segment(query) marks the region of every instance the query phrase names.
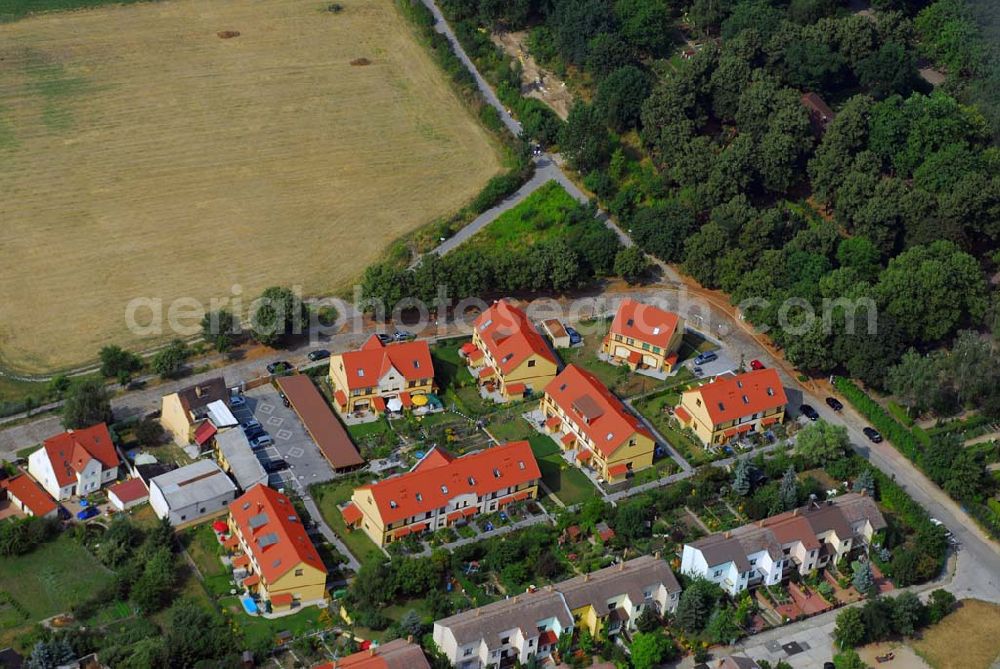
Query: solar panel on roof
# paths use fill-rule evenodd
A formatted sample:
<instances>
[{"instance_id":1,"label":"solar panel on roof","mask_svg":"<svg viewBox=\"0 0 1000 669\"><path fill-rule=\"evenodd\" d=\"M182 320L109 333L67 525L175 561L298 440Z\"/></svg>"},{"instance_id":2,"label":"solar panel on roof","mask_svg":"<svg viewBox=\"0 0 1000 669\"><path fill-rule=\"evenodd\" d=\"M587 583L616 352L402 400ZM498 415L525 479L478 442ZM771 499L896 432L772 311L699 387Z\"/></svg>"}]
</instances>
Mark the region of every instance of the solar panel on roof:
<instances>
[{"instance_id":1,"label":"solar panel on roof","mask_svg":"<svg viewBox=\"0 0 1000 669\"><path fill-rule=\"evenodd\" d=\"M249 526L253 529L256 529L268 523L268 517L266 513L261 513L251 517L248 521Z\"/></svg>"}]
</instances>

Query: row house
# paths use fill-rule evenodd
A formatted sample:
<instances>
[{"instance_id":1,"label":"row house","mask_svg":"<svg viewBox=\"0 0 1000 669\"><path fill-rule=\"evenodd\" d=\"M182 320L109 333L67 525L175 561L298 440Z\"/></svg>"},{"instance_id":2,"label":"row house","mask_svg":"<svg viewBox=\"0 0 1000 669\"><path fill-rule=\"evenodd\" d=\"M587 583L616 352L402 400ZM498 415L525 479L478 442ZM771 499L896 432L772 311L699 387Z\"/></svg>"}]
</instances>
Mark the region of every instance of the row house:
<instances>
[{"instance_id":1,"label":"row house","mask_svg":"<svg viewBox=\"0 0 1000 669\"><path fill-rule=\"evenodd\" d=\"M383 414L387 411L396 411L413 406L413 397L434 392L434 371L429 346L425 340L415 340L407 342L384 344L373 334L359 350L336 354L331 357L329 372L336 408L343 415Z\"/></svg>"},{"instance_id":2,"label":"row house","mask_svg":"<svg viewBox=\"0 0 1000 669\"><path fill-rule=\"evenodd\" d=\"M620 304L608 333L602 343L602 350L613 363L627 366L634 371L648 370L655 373L670 374L676 367L684 331L684 321L678 315L632 299L625 299Z\"/></svg>"},{"instance_id":3,"label":"row house","mask_svg":"<svg viewBox=\"0 0 1000 669\"><path fill-rule=\"evenodd\" d=\"M545 340L528 319L525 313L505 300L499 300L484 311L474 323L472 341L461 347L460 354L465 357L474 376L479 384L494 389L501 400L519 399L541 389L556 376L559 362Z\"/></svg>"},{"instance_id":4,"label":"row house","mask_svg":"<svg viewBox=\"0 0 1000 669\"><path fill-rule=\"evenodd\" d=\"M517 441L458 457L437 448L431 449L409 472L356 488L349 503L340 509L347 527L362 529L377 545L382 546L414 534L430 532L462 522L477 514L494 512L511 503L536 498L541 474L528 441Z\"/></svg>"},{"instance_id":5,"label":"row house","mask_svg":"<svg viewBox=\"0 0 1000 669\"><path fill-rule=\"evenodd\" d=\"M706 446L719 445L749 433L765 431L768 427L783 422L788 400L779 376L776 370L768 368L718 378L701 386L684 391L679 404L675 409L675 415L682 427L691 429Z\"/></svg>"},{"instance_id":6,"label":"row house","mask_svg":"<svg viewBox=\"0 0 1000 669\"><path fill-rule=\"evenodd\" d=\"M592 469L608 482L619 482L631 473L652 466L656 442L651 433L594 375L574 365L568 365L546 388L540 405L545 431L559 442L564 451L573 451L574 462Z\"/></svg>"},{"instance_id":7,"label":"row house","mask_svg":"<svg viewBox=\"0 0 1000 669\"><path fill-rule=\"evenodd\" d=\"M665 562L657 556L643 556L536 590L531 590L513 597L436 621L433 630L434 641L453 666L463 669L508 666L516 661L526 665L532 658L544 659L553 652L562 636L573 634L574 629L587 630L593 635L604 632L611 636L635 631L638 618L648 607L661 615L676 610L681 590L679 583Z\"/></svg>"},{"instance_id":8,"label":"row house","mask_svg":"<svg viewBox=\"0 0 1000 669\"><path fill-rule=\"evenodd\" d=\"M847 556L853 551L867 550L875 534L886 527L886 522L873 499L862 493L852 493L781 514L722 533L716 533L683 547L681 570L686 575L704 578L717 584L732 595L760 585L776 585L796 571L803 577Z\"/></svg>"}]
</instances>

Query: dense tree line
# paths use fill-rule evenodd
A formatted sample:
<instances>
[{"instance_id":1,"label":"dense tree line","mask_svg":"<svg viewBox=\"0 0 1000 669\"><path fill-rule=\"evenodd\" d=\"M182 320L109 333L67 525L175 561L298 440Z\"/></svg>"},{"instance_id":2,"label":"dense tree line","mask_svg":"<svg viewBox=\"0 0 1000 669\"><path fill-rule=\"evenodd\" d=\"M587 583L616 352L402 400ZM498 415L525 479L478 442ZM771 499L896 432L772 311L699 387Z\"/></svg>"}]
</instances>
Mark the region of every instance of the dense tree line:
<instances>
[{"instance_id":1,"label":"dense tree line","mask_svg":"<svg viewBox=\"0 0 1000 669\"><path fill-rule=\"evenodd\" d=\"M875 597L866 601L863 606L847 608L838 615L834 636L838 644L843 650L866 644L880 642L896 636L911 637L920 629L938 622L954 609L956 599L947 590L939 589L932 592L926 606L914 592L905 592L894 598Z\"/></svg>"}]
</instances>

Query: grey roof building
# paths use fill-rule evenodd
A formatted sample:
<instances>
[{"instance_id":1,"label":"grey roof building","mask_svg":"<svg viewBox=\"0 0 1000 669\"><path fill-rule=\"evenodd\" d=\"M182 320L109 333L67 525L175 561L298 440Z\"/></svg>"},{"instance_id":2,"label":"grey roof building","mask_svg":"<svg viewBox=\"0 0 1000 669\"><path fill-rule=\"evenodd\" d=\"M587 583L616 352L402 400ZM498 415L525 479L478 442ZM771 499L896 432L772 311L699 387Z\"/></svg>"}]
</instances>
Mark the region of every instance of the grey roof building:
<instances>
[{"instance_id":1,"label":"grey roof building","mask_svg":"<svg viewBox=\"0 0 1000 669\"><path fill-rule=\"evenodd\" d=\"M149 481L150 503L158 517L167 519L176 527L183 527L214 516L225 514L229 503L237 497L237 487L215 461L207 459L201 459L191 464L153 478Z\"/></svg>"},{"instance_id":2,"label":"grey roof building","mask_svg":"<svg viewBox=\"0 0 1000 669\"><path fill-rule=\"evenodd\" d=\"M257 484L267 484L268 476L256 455L243 431L239 429L233 429L220 432L214 437L220 462L224 470L231 474L240 488L245 491Z\"/></svg>"}]
</instances>

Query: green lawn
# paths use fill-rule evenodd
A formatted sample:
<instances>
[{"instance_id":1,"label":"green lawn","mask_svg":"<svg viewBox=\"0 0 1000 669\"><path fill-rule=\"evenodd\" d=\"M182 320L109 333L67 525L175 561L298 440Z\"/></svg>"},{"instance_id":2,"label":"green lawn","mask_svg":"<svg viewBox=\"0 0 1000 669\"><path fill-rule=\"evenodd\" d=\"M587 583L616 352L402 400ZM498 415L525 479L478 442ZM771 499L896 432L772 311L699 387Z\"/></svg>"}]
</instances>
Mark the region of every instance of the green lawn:
<instances>
[{"instance_id":1,"label":"green lawn","mask_svg":"<svg viewBox=\"0 0 1000 669\"><path fill-rule=\"evenodd\" d=\"M552 239L564 235L569 228L567 221L570 213L578 208L579 204L556 181L551 181L539 188L516 206L503 214L474 236L470 243L479 245L498 246L504 248L522 248L544 240Z\"/></svg>"},{"instance_id":2,"label":"green lawn","mask_svg":"<svg viewBox=\"0 0 1000 669\"><path fill-rule=\"evenodd\" d=\"M188 529L181 533L180 540L196 565L204 580L205 585L212 594L218 596L227 594L231 587L229 571L220 560L223 550L216 538L210 524L205 523Z\"/></svg>"},{"instance_id":3,"label":"green lawn","mask_svg":"<svg viewBox=\"0 0 1000 669\"><path fill-rule=\"evenodd\" d=\"M476 383L459 354L460 347L471 339L460 338L442 341L432 346L431 351L435 372L435 378L441 397L447 408L455 404L460 411L472 416L483 415L496 408L492 403L488 403L480 396Z\"/></svg>"},{"instance_id":4,"label":"green lawn","mask_svg":"<svg viewBox=\"0 0 1000 669\"><path fill-rule=\"evenodd\" d=\"M561 456L559 446L551 438L537 433L528 438L541 472L543 481L552 493L568 506L584 502L598 494L590 480L585 474L576 467L569 465Z\"/></svg>"},{"instance_id":5,"label":"green lawn","mask_svg":"<svg viewBox=\"0 0 1000 669\"><path fill-rule=\"evenodd\" d=\"M96 560L86 549L72 540L67 533L25 555L13 557L6 557L0 560L0 590L9 593L28 613L28 621L34 622L68 610L75 604L91 597L113 578L113 574Z\"/></svg>"},{"instance_id":6,"label":"green lawn","mask_svg":"<svg viewBox=\"0 0 1000 669\"><path fill-rule=\"evenodd\" d=\"M373 437L378 437L392 432L387 420L383 418L372 422L352 425L347 426L347 431L355 442L361 441Z\"/></svg>"},{"instance_id":7,"label":"green lawn","mask_svg":"<svg viewBox=\"0 0 1000 669\"><path fill-rule=\"evenodd\" d=\"M325 521L341 539L350 551L359 562L364 562L370 555L382 555L381 551L362 530L348 530L339 511L338 505L349 500L354 488L360 483L352 479L327 484L319 484L312 487L311 491Z\"/></svg>"},{"instance_id":8,"label":"green lawn","mask_svg":"<svg viewBox=\"0 0 1000 669\"><path fill-rule=\"evenodd\" d=\"M304 607L302 611L296 614L275 619L247 615L236 597L225 597L219 600L219 605L232 613L232 619L241 630L245 641L251 648L256 640L265 639L275 642L279 633L287 631L295 637L324 628L329 625L319 619L323 611L317 607L313 606Z\"/></svg>"}]
</instances>

